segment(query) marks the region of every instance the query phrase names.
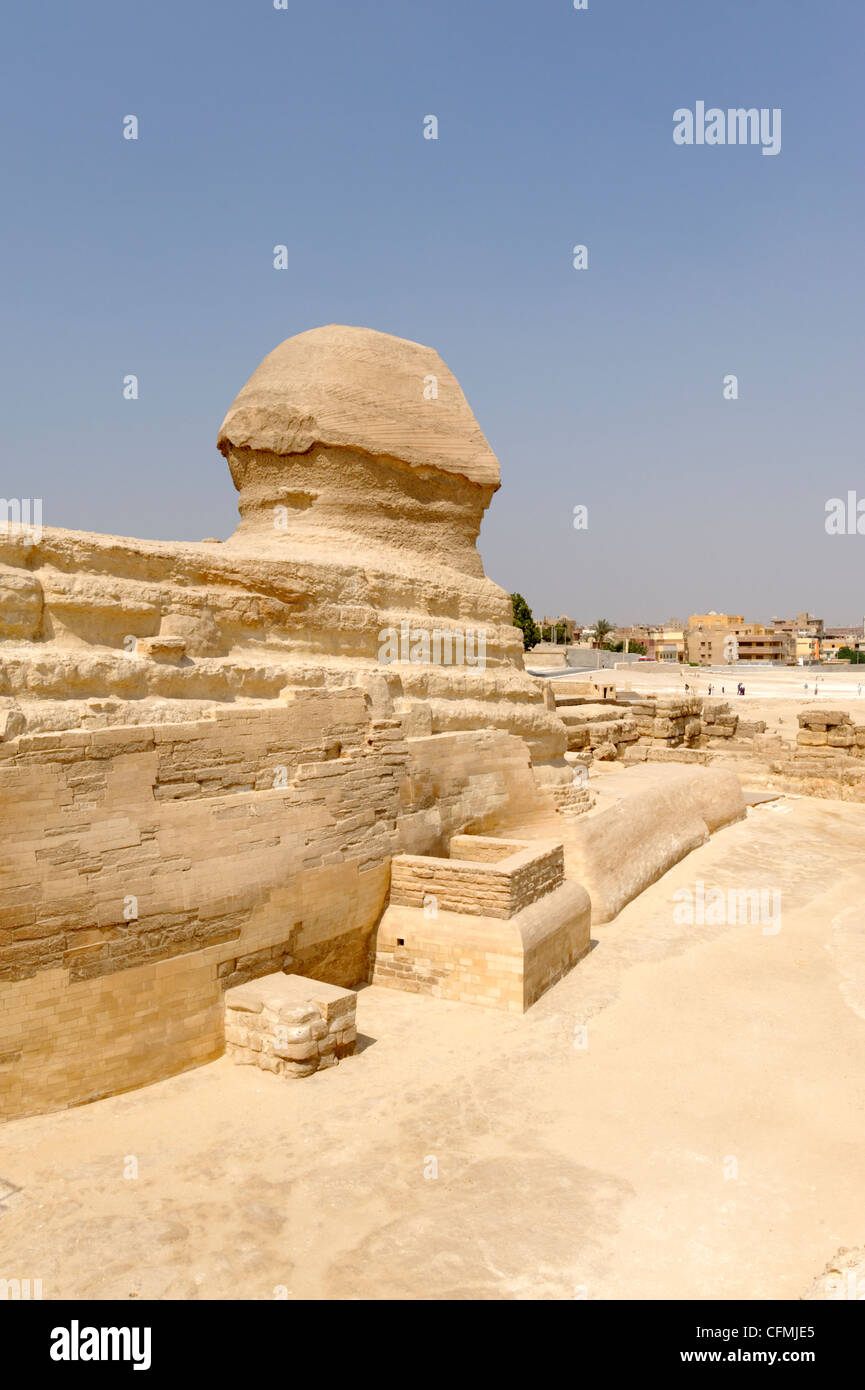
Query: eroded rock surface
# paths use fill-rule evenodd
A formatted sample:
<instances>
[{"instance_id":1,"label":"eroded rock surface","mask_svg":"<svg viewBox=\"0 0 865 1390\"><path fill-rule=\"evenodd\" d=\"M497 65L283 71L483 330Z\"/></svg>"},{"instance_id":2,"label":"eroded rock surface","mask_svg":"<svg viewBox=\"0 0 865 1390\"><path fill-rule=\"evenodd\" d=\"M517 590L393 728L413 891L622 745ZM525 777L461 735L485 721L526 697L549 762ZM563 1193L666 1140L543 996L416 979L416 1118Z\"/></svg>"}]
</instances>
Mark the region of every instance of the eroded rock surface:
<instances>
[{"instance_id":1,"label":"eroded rock surface","mask_svg":"<svg viewBox=\"0 0 865 1390\"><path fill-rule=\"evenodd\" d=\"M286 686L319 688L378 683L387 698L423 705L432 732L483 725L503 728L526 739L540 760L561 757L565 731L523 665L521 636L512 625L509 595L485 577L476 544L483 514L499 484L499 466L453 374L432 349L371 330L333 325L290 338L265 358L230 408L218 438L239 492L240 524L227 542L165 543L48 529L39 535L0 533L0 639L4 640L1 693L20 700L31 731L81 726L86 700L115 698L115 722L140 722L142 702L170 702L169 717L184 719L191 705L276 699ZM424 643L437 643L441 661L424 659Z\"/></svg>"}]
</instances>

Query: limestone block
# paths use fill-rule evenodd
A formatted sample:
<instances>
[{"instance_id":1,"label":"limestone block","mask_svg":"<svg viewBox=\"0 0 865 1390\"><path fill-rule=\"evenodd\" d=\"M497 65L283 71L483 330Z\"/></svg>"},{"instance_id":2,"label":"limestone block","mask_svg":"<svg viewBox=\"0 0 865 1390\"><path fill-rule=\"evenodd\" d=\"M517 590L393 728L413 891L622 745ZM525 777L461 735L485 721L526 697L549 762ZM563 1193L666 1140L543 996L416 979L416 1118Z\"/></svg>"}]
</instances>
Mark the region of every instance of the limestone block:
<instances>
[{"instance_id":1,"label":"limestone block","mask_svg":"<svg viewBox=\"0 0 865 1390\"><path fill-rule=\"evenodd\" d=\"M223 635L222 624L211 606L206 603L196 604L192 612L170 610L164 614L160 627L159 638L164 640L171 638L181 640L184 645L179 656L187 655L197 658L220 655L225 651L227 643Z\"/></svg>"},{"instance_id":2,"label":"limestone block","mask_svg":"<svg viewBox=\"0 0 865 1390\"><path fill-rule=\"evenodd\" d=\"M855 745L856 740L854 731L852 727L845 725L831 727L828 731L827 738L829 746L847 748Z\"/></svg>"},{"instance_id":3,"label":"limestone block","mask_svg":"<svg viewBox=\"0 0 865 1390\"><path fill-rule=\"evenodd\" d=\"M648 750L647 746L638 746L632 745L626 749L623 759L625 764L630 765L646 761Z\"/></svg>"},{"instance_id":4,"label":"limestone block","mask_svg":"<svg viewBox=\"0 0 865 1390\"><path fill-rule=\"evenodd\" d=\"M310 1075L321 1066L328 1067L354 1052L357 1035L355 1024L356 995L352 991L294 974L289 975L277 972L225 990L225 1050L246 1064L252 1063L277 1075L294 1078Z\"/></svg>"},{"instance_id":5,"label":"limestone block","mask_svg":"<svg viewBox=\"0 0 865 1390\"><path fill-rule=\"evenodd\" d=\"M594 748L594 755L597 760L602 761L614 761L617 757L617 747L611 742L603 742Z\"/></svg>"},{"instance_id":6,"label":"limestone block","mask_svg":"<svg viewBox=\"0 0 865 1390\"><path fill-rule=\"evenodd\" d=\"M654 746L647 749L646 760L650 762L675 762L697 764L705 764L707 757L705 750L682 747L672 747Z\"/></svg>"},{"instance_id":7,"label":"limestone block","mask_svg":"<svg viewBox=\"0 0 865 1390\"><path fill-rule=\"evenodd\" d=\"M310 1039L306 1042L300 1042L274 1043L273 1050L274 1055L281 1058L298 1062L304 1062L319 1058L319 1047L315 1040Z\"/></svg>"},{"instance_id":8,"label":"limestone block","mask_svg":"<svg viewBox=\"0 0 865 1390\"><path fill-rule=\"evenodd\" d=\"M594 724L589 726L589 746L595 748L603 744L619 741L622 737L624 726L623 721L617 720Z\"/></svg>"},{"instance_id":9,"label":"limestone block","mask_svg":"<svg viewBox=\"0 0 865 1390\"><path fill-rule=\"evenodd\" d=\"M813 728L818 727L823 730L842 724L852 723L850 716L842 711L818 709L810 709L802 712L798 715L798 721L801 728Z\"/></svg>"},{"instance_id":10,"label":"limestone block","mask_svg":"<svg viewBox=\"0 0 865 1390\"><path fill-rule=\"evenodd\" d=\"M227 1010L253 1014L259 1014L263 1007L263 1000L259 991L250 986L237 986L226 993L225 1004Z\"/></svg>"},{"instance_id":11,"label":"limestone block","mask_svg":"<svg viewBox=\"0 0 865 1390\"><path fill-rule=\"evenodd\" d=\"M314 1033L313 1028L317 1025L315 1024L296 1026L284 1026L281 1030L281 1036L285 1038L286 1045L306 1043L322 1034ZM326 1034L327 1029L320 1019L316 1022Z\"/></svg>"},{"instance_id":12,"label":"limestone block","mask_svg":"<svg viewBox=\"0 0 865 1390\"><path fill-rule=\"evenodd\" d=\"M399 699L394 702L394 710L401 716L406 737L425 737L432 734L432 710L428 702Z\"/></svg>"},{"instance_id":13,"label":"limestone block","mask_svg":"<svg viewBox=\"0 0 865 1390\"><path fill-rule=\"evenodd\" d=\"M305 993L311 1004L318 1012L320 1019L324 1021L328 1028L337 1020L354 1020L356 1005L356 996L353 991L319 981L307 979L296 975L290 975L285 977L290 983L293 990L298 993Z\"/></svg>"},{"instance_id":14,"label":"limestone block","mask_svg":"<svg viewBox=\"0 0 865 1390\"><path fill-rule=\"evenodd\" d=\"M656 738L683 737L685 726L684 719L679 717L657 717L653 720L652 729L652 735Z\"/></svg>"},{"instance_id":15,"label":"limestone block","mask_svg":"<svg viewBox=\"0 0 865 1390\"><path fill-rule=\"evenodd\" d=\"M4 698L0 700L0 740L4 741L15 738L24 733L27 726L26 717L16 702Z\"/></svg>"},{"instance_id":16,"label":"limestone block","mask_svg":"<svg viewBox=\"0 0 865 1390\"><path fill-rule=\"evenodd\" d=\"M179 636L170 636L161 635L140 639L137 644L137 650L139 655L157 662L166 663L179 663L184 658L186 651L186 639Z\"/></svg>"},{"instance_id":17,"label":"limestone block","mask_svg":"<svg viewBox=\"0 0 865 1390\"><path fill-rule=\"evenodd\" d=\"M29 571L6 565L0 565L0 639L34 640L38 635L42 620L43 606L43 590L38 578Z\"/></svg>"},{"instance_id":18,"label":"limestone block","mask_svg":"<svg viewBox=\"0 0 865 1390\"><path fill-rule=\"evenodd\" d=\"M302 1078L314 1074L320 1065L320 1062L299 1062L288 1060L284 1060L281 1064L281 1069L279 1074L287 1078Z\"/></svg>"},{"instance_id":19,"label":"limestone block","mask_svg":"<svg viewBox=\"0 0 865 1390\"><path fill-rule=\"evenodd\" d=\"M614 701L597 703L589 702L582 702L574 705L564 704L559 706L559 714L565 724L587 724L599 722L608 722L619 716L619 711Z\"/></svg>"},{"instance_id":20,"label":"limestone block","mask_svg":"<svg viewBox=\"0 0 865 1390\"><path fill-rule=\"evenodd\" d=\"M741 719L738 721L737 732L738 736L744 738L752 738L766 733L767 726L765 721L745 721Z\"/></svg>"}]
</instances>

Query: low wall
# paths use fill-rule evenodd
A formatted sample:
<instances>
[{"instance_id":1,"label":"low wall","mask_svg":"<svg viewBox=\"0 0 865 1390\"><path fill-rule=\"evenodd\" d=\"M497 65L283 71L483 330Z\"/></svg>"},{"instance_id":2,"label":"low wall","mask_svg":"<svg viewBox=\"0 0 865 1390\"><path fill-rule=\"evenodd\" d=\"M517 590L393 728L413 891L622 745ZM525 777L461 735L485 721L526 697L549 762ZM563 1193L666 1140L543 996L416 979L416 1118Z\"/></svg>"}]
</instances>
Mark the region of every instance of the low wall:
<instances>
[{"instance_id":1,"label":"low wall","mask_svg":"<svg viewBox=\"0 0 865 1390\"><path fill-rule=\"evenodd\" d=\"M472 837L458 837L462 852L458 858L444 858L424 856L397 856L392 860L390 902L397 905L420 908L430 896L435 899L436 907L446 911L500 918L511 918L524 907L555 888L563 879L563 850L559 843L544 847L538 841L530 847L514 846L513 852L495 861L488 858L469 859L466 844ZM482 848L481 853L486 855L490 852Z\"/></svg>"},{"instance_id":2,"label":"low wall","mask_svg":"<svg viewBox=\"0 0 865 1390\"><path fill-rule=\"evenodd\" d=\"M746 809L740 782L734 773L713 768L672 765L629 769L605 779L608 794L604 803L570 823L565 838L566 874L584 884L592 901L592 921L601 923L613 919L624 906L698 845L705 843L715 830L744 816ZM612 779L618 776L626 779L627 793L617 800Z\"/></svg>"},{"instance_id":3,"label":"low wall","mask_svg":"<svg viewBox=\"0 0 865 1390\"><path fill-rule=\"evenodd\" d=\"M458 831L492 828L516 796L537 797L525 743L497 729L405 739L400 719L372 719L362 693L313 691L276 706L225 706L213 719L35 735L0 744L0 804L4 825L4 871L0 888L0 1117L59 1108L148 1083L206 1060L222 1051L222 989L285 967L339 986L367 978L372 932L387 899L391 855L406 848L435 853Z\"/></svg>"}]
</instances>

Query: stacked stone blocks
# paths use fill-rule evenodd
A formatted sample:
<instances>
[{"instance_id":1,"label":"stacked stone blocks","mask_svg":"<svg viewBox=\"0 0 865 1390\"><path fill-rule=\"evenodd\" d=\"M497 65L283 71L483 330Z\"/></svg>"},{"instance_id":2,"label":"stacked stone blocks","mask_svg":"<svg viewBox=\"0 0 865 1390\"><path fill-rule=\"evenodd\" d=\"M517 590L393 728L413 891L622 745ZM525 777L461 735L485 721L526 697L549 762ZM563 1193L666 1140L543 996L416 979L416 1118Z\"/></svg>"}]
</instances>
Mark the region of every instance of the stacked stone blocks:
<instances>
[{"instance_id":1,"label":"stacked stone blocks","mask_svg":"<svg viewBox=\"0 0 865 1390\"><path fill-rule=\"evenodd\" d=\"M356 997L355 992L297 975L288 975L277 972L227 990L225 996L225 1029L226 1051L236 1064L253 1066L287 1078L300 1078L333 1066L354 1052L357 1036L355 1019Z\"/></svg>"}]
</instances>

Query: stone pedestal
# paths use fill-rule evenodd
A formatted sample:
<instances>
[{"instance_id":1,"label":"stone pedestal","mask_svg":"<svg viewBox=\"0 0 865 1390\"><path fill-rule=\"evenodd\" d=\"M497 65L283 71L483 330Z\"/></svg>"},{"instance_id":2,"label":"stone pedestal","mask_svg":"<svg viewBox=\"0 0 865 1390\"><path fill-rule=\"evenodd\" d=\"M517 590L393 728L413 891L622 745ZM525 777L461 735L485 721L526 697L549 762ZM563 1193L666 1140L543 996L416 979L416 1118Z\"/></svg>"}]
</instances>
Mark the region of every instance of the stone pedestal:
<instances>
[{"instance_id":1,"label":"stone pedestal","mask_svg":"<svg viewBox=\"0 0 865 1390\"><path fill-rule=\"evenodd\" d=\"M522 1013L589 950L591 907L585 889L564 879L562 845L553 841L512 841L480 836L458 835L450 840L450 858L400 855L392 859L390 902L379 925L372 979L375 984Z\"/></svg>"}]
</instances>

